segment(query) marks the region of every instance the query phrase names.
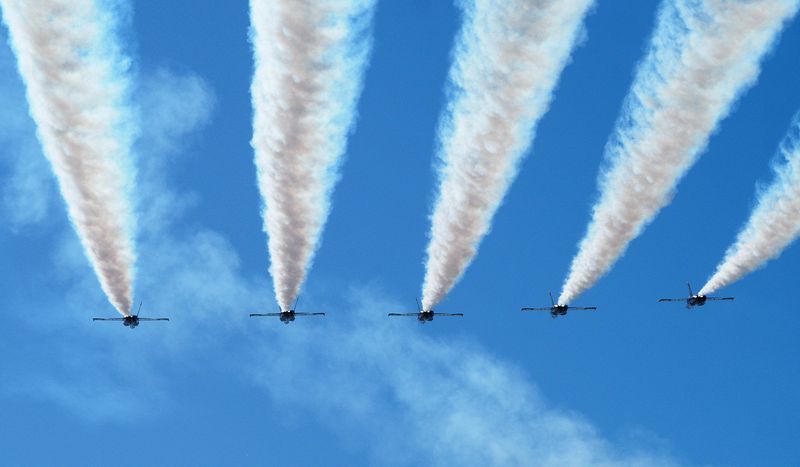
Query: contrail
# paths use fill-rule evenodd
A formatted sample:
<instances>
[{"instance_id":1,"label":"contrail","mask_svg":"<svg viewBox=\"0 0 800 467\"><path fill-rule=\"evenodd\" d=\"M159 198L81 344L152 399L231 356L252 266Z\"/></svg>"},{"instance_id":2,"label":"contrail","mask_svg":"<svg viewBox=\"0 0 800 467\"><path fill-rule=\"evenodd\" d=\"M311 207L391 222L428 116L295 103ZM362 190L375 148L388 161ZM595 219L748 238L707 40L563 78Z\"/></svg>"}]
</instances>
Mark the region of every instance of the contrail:
<instances>
[{"instance_id":1,"label":"contrail","mask_svg":"<svg viewBox=\"0 0 800 467\"><path fill-rule=\"evenodd\" d=\"M520 160L530 145L538 121L548 108L558 79L582 30L582 20L594 0L468 0L461 2L464 13L464 24L456 44L454 60L450 73L451 98L440 124L438 157L441 162L439 194L432 216L431 239L427 249L427 262L423 290L423 308L430 309L438 303L457 281L476 254L479 243L490 227L491 220L516 174Z\"/></svg>"},{"instance_id":2,"label":"contrail","mask_svg":"<svg viewBox=\"0 0 800 467\"><path fill-rule=\"evenodd\" d=\"M733 282L778 256L800 233L800 112L795 117L790 130L779 150L784 159L783 165L775 168L775 180L769 188L760 193L758 202L752 213L750 218L740 232L735 242L728 250L723 261L699 293L704 294L712 293Z\"/></svg>"},{"instance_id":3,"label":"contrail","mask_svg":"<svg viewBox=\"0 0 800 467\"><path fill-rule=\"evenodd\" d=\"M710 134L730 110L737 97L757 80L761 58L771 47L783 25L797 10L798 0L667 0L661 8L648 54L640 65L615 133L605 151L611 167L601 177L601 197L594 207L592 219L559 297L559 303L569 303L598 280L623 253L629 243L671 198L675 185L705 148Z\"/></svg>"},{"instance_id":4,"label":"contrail","mask_svg":"<svg viewBox=\"0 0 800 467\"><path fill-rule=\"evenodd\" d=\"M278 303L283 310L289 309L305 278L330 208L329 196L336 181L339 163L345 148L347 135L355 116L355 103L360 92L363 73L369 50L368 31L375 0L250 0L251 40L254 49L255 71L251 87L254 115L253 143L260 191L265 204L263 215L271 261L270 270Z\"/></svg>"},{"instance_id":5,"label":"contrail","mask_svg":"<svg viewBox=\"0 0 800 467\"><path fill-rule=\"evenodd\" d=\"M37 125L39 139L55 173L72 222L109 301L124 316L131 310L134 257L131 208L128 198L132 175L129 153L133 134L126 102L128 90L127 63L113 34L115 13L104 7L105 3L92 0L0 0L11 43L17 57L19 70L26 86L30 112Z\"/></svg>"}]
</instances>

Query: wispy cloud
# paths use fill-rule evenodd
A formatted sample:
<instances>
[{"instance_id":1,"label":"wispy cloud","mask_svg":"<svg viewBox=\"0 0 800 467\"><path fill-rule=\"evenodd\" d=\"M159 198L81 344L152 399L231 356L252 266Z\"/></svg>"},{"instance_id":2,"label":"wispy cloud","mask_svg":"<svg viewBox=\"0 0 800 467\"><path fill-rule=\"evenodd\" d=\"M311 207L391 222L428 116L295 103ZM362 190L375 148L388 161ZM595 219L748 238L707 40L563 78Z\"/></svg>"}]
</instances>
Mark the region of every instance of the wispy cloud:
<instances>
[{"instance_id":1,"label":"wispy cloud","mask_svg":"<svg viewBox=\"0 0 800 467\"><path fill-rule=\"evenodd\" d=\"M491 465L671 465L673 461L659 449L608 440L584 417L552 407L522 370L493 356L491 352L463 339L427 337L414 322L388 321L382 312L398 307L384 292L360 288L348 292L345 306L334 311L323 321L305 321L288 328L276 322L247 322L246 310L260 304L269 285L264 278L246 278L234 247L220 234L200 228L186 237L176 235L176 224L192 204L171 211L171 216L161 217L169 205L158 207L141 202L142 216L157 208L158 236L142 235L139 288L152 304L146 309L170 314L174 319L167 327L145 326L133 332L116 325L101 329L88 323L87 306L101 307L102 299L72 233L62 241L56 267L74 283L65 297L49 297L50 304L58 300L64 313L53 317L53 323L30 322L32 331L46 334L52 354L33 374L16 369L14 386L8 388L18 396L46 399L92 421L136 422L137 417L151 417L177 400L171 392L170 374L194 364L230 366L232 361L212 358L221 349L247 350L254 358L233 363L235 370L262 389L272 405L284 408L287 419L297 412L311 416L336 433L344 425L352 435L342 434L345 444L366 449L365 455L382 464ZM190 96L179 91L200 78L161 71L143 79L152 81L141 89L158 89L157 96L141 96L143 118L165 109L179 109L174 116L197 122L193 127L165 125L172 130L151 130L165 140L154 145L159 151L148 150L146 133L140 150L143 173L167 173L182 140L208 121L213 99L208 85L198 85ZM187 194L173 191L163 178L148 177L142 195L184 201ZM170 99L208 102L203 109L182 106ZM292 349L292 358L286 358L285 349Z\"/></svg>"},{"instance_id":2,"label":"wispy cloud","mask_svg":"<svg viewBox=\"0 0 800 467\"><path fill-rule=\"evenodd\" d=\"M141 358L141 354L130 352L131 346L111 348L101 341L91 347L76 340L69 345L70 351L58 357L58 364L50 366L46 372L38 369L24 379L11 381L5 389L17 397L25 396L57 404L67 410L93 422L102 422L111 420L131 423L156 415L159 406L164 406L168 396L164 390L163 374L154 370L152 362Z\"/></svg>"},{"instance_id":3,"label":"wispy cloud","mask_svg":"<svg viewBox=\"0 0 800 467\"><path fill-rule=\"evenodd\" d=\"M190 73L176 73L164 68L159 68L144 76L137 94L139 106L141 110L141 137L143 149L148 153L145 162L149 160L156 162L164 159L179 156L182 148L196 131L210 123L216 103L215 94L206 81L197 75ZM161 161L162 167L166 163Z\"/></svg>"},{"instance_id":4,"label":"wispy cloud","mask_svg":"<svg viewBox=\"0 0 800 467\"><path fill-rule=\"evenodd\" d=\"M171 190L164 174L183 149L187 138L209 122L215 98L213 92L204 80L193 74L176 74L163 68L143 76L139 92L140 118L148 123L137 144L142 179L137 193L141 219L148 221L142 225L140 248L142 255L138 279L140 295L148 299L142 315L165 313L177 319L178 325L160 328L151 327L150 332L138 333L134 340L127 329L111 325L99 330L88 321L91 316L107 315L102 294L83 255L80 243L64 219L56 227L60 229L52 248L52 267L41 279L58 285L59 297L46 291L28 303L29 312L21 318L48 336L48 345L53 347L55 357L44 362L43 368L29 371L23 379L29 380L22 390L51 400L93 420L118 419L127 420L134 414L148 413L165 403L164 380L147 362L163 356L162 368L192 347L189 327L179 325L181 321L195 323L191 329L226 328L231 307L240 305L255 294L238 272L239 258L224 238L203 229L195 229L185 238L176 238L174 225L194 204L193 194ZM130 356L131 345L139 347L144 340L143 355ZM23 141L35 138L33 132L22 132L14 136ZM25 206L25 196L15 198L11 193L14 206ZM24 100L20 98L17 112L25 113ZM9 389L18 394L21 388L16 384ZM8 89L21 94L22 87ZM49 175L46 164L39 169ZM32 310L47 309L46 315Z\"/></svg>"},{"instance_id":5,"label":"wispy cloud","mask_svg":"<svg viewBox=\"0 0 800 467\"><path fill-rule=\"evenodd\" d=\"M434 339L419 331L417 323L388 321L381 311L398 308L398 304L379 291L360 289L350 291L346 316L337 315L321 326L271 335L269 345L264 345L249 365L257 382L267 390L273 400L318 417L332 429L353 428L339 431L357 433L357 439L345 439L371 448L371 455L382 464L499 465L672 465L676 462L663 452L654 453L641 446L626 446L614 443L603 437L591 423L577 414L553 408L520 369L498 359L477 345L458 339ZM275 358L286 348L292 348L292 358Z\"/></svg>"},{"instance_id":6,"label":"wispy cloud","mask_svg":"<svg viewBox=\"0 0 800 467\"><path fill-rule=\"evenodd\" d=\"M210 123L216 103L215 94L208 84L200 77L191 73L176 73L164 68L159 68L142 76L137 95L142 132L137 145L137 152L141 154L138 170L139 174L137 197L140 240L147 242L149 237L168 231L186 212L197 204L195 193L183 192L179 193L172 189L166 176L171 163L182 162L194 163L193 154L184 151L200 129L204 128Z\"/></svg>"}]
</instances>

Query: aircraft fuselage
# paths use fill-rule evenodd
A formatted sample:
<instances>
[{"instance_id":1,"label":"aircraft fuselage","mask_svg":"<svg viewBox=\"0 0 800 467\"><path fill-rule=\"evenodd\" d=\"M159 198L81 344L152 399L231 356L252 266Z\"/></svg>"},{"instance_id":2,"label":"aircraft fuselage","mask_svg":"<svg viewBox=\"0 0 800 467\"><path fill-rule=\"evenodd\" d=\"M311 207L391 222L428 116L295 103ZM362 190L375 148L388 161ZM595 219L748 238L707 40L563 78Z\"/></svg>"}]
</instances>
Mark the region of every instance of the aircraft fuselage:
<instances>
[{"instance_id":1,"label":"aircraft fuselage","mask_svg":"<svg viewBox=\"0 0 800 467\"><path fill-rule=\"evenodd\" d=\"M567 314L569 307L566 305L554 305L551 309L551 316L554 318L558 316L564 316Z\"/></svg>"},{"instance_id":2,"label":"aircraft fuselage","mask_svg":"<svg viewBox=\"0 0 800 467\"><path fill-rule=\"evenodd\" d=\"M285 323L283 324L288 324L296 319L294 310L289 310L291 311L282 311L279 318L281 322Z\"/></svg>"},{"instance_id":3,"label":"aircraft fuselage","mask_svg":"<svg viewBox=\"0 0 800 467\"><path fill-rule=\"evenodd\" d=\"M704 306L707 300L707 296L703 295L692 295L694 296L690 296L687 300L687 308L689 308L697 306Z\"/></svg>"},{"instance_id":4,"label":"aircraft fuselage","mask_svg":"<svg viewBox=\"0 0 800 467\"><path fill-rule=\"evenodd\" d=\"M426 322L431 322L434 318L434 314L433 310L428 310L430 311L420 311L417 319L423 324Z\"/></svg>"},{"instance_id":5,"label":"aircraft fuselage","mask_svg":"<svg viewBox=\"0 0 800 467\"><path fill-rule=\"evenodd\" d=\"M138 317L133 315L128 315L130 316L125 316L123 321L123 325L132 329L138 326L139 325L139 321Z\"/></svg>"}]
</instances>

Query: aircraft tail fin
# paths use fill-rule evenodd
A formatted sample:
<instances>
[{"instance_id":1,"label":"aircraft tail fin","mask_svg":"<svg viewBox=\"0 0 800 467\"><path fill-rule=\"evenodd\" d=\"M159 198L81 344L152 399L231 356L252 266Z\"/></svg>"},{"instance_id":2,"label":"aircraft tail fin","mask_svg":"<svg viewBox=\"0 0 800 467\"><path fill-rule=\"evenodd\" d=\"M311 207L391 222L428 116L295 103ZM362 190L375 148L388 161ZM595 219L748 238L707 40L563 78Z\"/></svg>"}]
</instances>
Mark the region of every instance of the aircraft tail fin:
<instances>
[{"instance_id":1,"label":"aircraft tail fin","mask_svg":"<svg viewBox=\"0 0 800 467\"><path fill-rule=\"evenodd\" d=\"M694 296L694 295L690 282L687 281L687 285L689 293L689 296Z\"/></svg>"},{"instance_id":2,"label":"aircraft tail fin","mask_svg":"<svg viewBox=\"0 0 800 467\"><path fill-rule=\"evenodd\" d=\"M140 304L135 315L133 316L138 317L141 311L142 306L143 302L144 301L140 301Z\"/></svg>"},{"instance_id":3,"label":"aircraft tail fin","mask_svg":"<svg viewBox=\"0 0 800 467\"><path fill-rule=\"evenodd\" d=\"M415 298L417 305L418 310L421 312L423 311L419 300L418 298Z\"/></svg>"},{"instance_id":4,"label":"aircraft tail fin","mask_svg":"<svg viewBox=\"0 0 800 467\"><path fill-rule=\"evenodd\" d=\"M553 297L551 291L548 291L549 296L551 301L552 306L554 306L556 305Z\"/></svg>"}]
</instances>

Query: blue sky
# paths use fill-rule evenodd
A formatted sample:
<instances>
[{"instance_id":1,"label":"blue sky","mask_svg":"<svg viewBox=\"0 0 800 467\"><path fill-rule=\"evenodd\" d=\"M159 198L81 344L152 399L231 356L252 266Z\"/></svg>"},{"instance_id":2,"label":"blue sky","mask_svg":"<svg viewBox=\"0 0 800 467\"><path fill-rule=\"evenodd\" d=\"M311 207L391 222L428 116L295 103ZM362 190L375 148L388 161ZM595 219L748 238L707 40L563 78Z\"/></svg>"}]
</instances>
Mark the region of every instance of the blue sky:
<instances>
[{"instance_id":1,"label":"blue sky","mask_svg":"<svg viewBox=\"0 0 800 467\"><path fill-rule=\"evenodd\" d=\"M615 267L578 304L600 306L599 313L558 319L519 313L519 307L547 305L547 289L558 290L588 220L605 146L651 32L658 3L601 1L586 20L586 36L562 75L551 109L539 123L536 139L473 264L439 309L467 314L464 319L419 326L413 321L388 321L385 312L412 310L420 288L435 184L435 138L453 41L460 23L459 9L446 0L380 0L373 25L373 51L327 228L300 301L300 309L328 311L326 319L292 324L247 319L247 312L275 309L251 149L250 54L246 2L174 1L134 3L124 36L135 67L141 134L137 144L138 298L145 301L143 315L168 314L171 323L129 329L90 321L92 316L113 314L81 250L36 137L10 48L0 48L0 154L3 261L0 270L5 287L4 325L0 329L0 459L13 464L329 464L506 463L528 458L557 463L617 462L742 465L796 465L800 460L800 407L797 334L800 328L792 285L800 264L796 244L777 260L725 290L738 300L695 310L655 303L659 296L683 296L687 279L701 286L750 212L758 183L770 182L770 162L800 103L800 24L794 20L764 62L759 82L744 95L713 136L708 149L680 185L674 198Z\"/></svg>"}]
</instances>

